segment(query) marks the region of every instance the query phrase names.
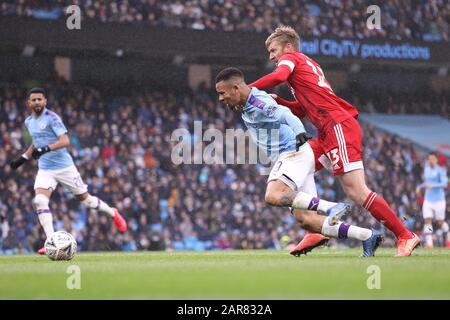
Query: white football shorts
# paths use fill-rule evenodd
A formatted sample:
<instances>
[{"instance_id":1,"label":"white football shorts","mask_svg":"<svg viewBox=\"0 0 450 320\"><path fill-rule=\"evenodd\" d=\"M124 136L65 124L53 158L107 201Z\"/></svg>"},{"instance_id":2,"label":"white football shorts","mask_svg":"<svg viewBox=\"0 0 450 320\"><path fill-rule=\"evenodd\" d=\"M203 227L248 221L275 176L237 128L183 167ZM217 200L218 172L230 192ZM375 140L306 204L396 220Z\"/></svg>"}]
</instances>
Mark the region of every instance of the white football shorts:
<instances>
[{"instance_id":1,"label":"white football shorts","mask_svg":"<svg viewBox=\"0 0 450 320\"><path fill-rule=\"evenodd\" d=\"M433 217L437 220L445 220L446 203L445 199L441 201L432 202L428 201L424 201L422 209L423 217L424 219L433 218Z\"/></svg>"},{"instance_id":2,"label":"white football shorts","mask_svg":"<svg viewBox=\"0 0 450 320\"><path fill-rule=\"evenodd\" d=\"M295 191L302 191L313 196L317 196L317 192L314 178L315 168L315 163L313 150L309 144L307 143L300 147L299 151L295 151L285 152L281 154L273 166L269 175L268 182L279 179Z\"/></svg>"},{"instance_id":3,"label":"white football shorts","mask_svg":"<svg viewBox=\"0 0 450 320\"><path fill-rule=\"evenodd\" d=\"M61 169L55 170L45 170L39 169L35 180L34 189L41 188L46 189L50 189L55 190L59 182L62 185L67 187L70 191L76 195L82 194L88 191L87 185L83 181L80 174L74 165L69 167Z\"/></svg>"}]
</instances>

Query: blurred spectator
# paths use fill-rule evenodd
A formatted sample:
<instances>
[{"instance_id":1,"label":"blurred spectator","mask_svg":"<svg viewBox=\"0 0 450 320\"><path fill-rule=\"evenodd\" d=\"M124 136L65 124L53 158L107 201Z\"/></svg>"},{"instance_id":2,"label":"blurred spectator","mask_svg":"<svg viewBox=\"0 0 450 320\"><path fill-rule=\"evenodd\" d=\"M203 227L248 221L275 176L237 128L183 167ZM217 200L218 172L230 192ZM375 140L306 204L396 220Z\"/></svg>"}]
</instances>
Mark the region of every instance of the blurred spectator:
<instances>
[{"instance_id":1,"label":"blurred spectator","mask_svg":"<svg viewBox=\"0 0 450 320\"><path fill-rule=\"evenodd\" d=\"M163 92L137 92L131 97L104 97L95 89L74 86L48 86L49 108L61 115L72 137L79 142L70 146L70 151L92 193L117 206L129 222L129 231L124 235L120 235L105 216L78 203L71 194L59 186L53 194L51 204L56 229L65 229L75 234L80 250L186 250L282 248L287 236L293 244L303 236L304 231L299 229L288 210L268 206L263 202L267 176L258 173L258 167L254 165L193 164L189 165L174 165L171 159L172 146L176 144L170 140L173 129L186 128L193 134L194 120L202 120L204 130L213 125L221 129L241 127L241 121L237 114L223 110L214 95L204 91L183 93ZM43 244L44 236L32 206L33 186L37 163L33 160L14 172L7 166L8 161L22 153L30 143L30 138L22 128L28 112L21 107L25 98L25 89L14 86L3 86L0 90L0 195L0 253L32 253ZM421 233L421 216L415 189L420 182L426 153L411 143L362 123L364 134L364 160L370 188L383 196L414 231ZM316 179L319 195L333 201L347 200L335 177L324 171L318 174ZM382 228L369 213L355 205L347 222L369 227ZM389 100L389 107L404 103L397 97ZM343 246L361 245L355 242L338 242ZM395 244L390 232L385 244ZM440 104L439 98L426 105ZM404 110L393 106L392 112ZM375 98L374 109L379 106Z\"/></svg>"},{"instance_id":2,"label":"blurred spectator","mask_svg":"<svg viewBox=\"0 0 450 320\"><path fill-rule=\"evenodd\" d=\"M291 25L300 32L301 36L315 36L330 35L357 39L376 38L399 40L449 41L449 32L450 1L444 0L419 1L411 0L394 0L384 1L362 0L327 0L318 2L310 0L270 0L266 1L256 0L191 0L187 1L173 0L158 1L154 0L124 0L106 1L98 0L86 1L61 0L55 1L7 0L0 3L0 15L8 15L29 16L38 19L59 19L65 17L65 8L70 5L79 5L84 18L97 20L103 22L125 22L146 23L153 26L186 28L200 30L208 29L213 30L256 32L270 33L280 24ZM382 17L382 29L369 30L366 26L367 8L374 4L379 6Z\"/></svg>"}]
</instances>

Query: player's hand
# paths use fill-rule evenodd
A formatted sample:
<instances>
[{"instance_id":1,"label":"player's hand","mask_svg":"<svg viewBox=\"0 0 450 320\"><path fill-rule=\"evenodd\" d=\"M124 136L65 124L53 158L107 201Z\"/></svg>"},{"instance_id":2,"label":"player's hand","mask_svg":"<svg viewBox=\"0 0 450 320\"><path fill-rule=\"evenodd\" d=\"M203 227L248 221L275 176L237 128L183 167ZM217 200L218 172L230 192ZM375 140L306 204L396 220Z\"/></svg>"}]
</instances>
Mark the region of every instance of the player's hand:
<instances>
[{"instance_id":1,"label":"player's hand","mask_svg":"<svg viewBox=\"0 0 450 320\"><path fill-rule=\"evenodd\" d=\"M296 136L296 151L298 151L301 146L309 140L313 138L312 137L308 132L302 132Z\"/></svg>"},{"instance_id":2,"label":"player's hand","mask_svg":"<svg viewBox=\"0 0 450 320\"><path fill-rule=\"evenodd\" d=\"M38 159L44 154L50 151L51 151L48 145L43 147L38 148L34 148L32 152L32 156L34 159Z\"/></svg>"},{"instance_id":3,"label":"player's hand","mask_svg":"<svg viewBox=\"0 0 450 320\"><path fill-rule=\"evenodd\" d=\"M278 95L273 93L268 94L275 100L279 99L278 98Z\"/></svg>"},{"instance_id":4,"label":"player's hand","mask_svg":"<svg viewBox=\"0 0 450 320\"><path fill-rule=\"evenodd\" d=\"M434 186L430 183L426 183L425 185L425 189L430 189Z\"/></svg>"},{"instance_id":5,"label":"player's hand","mask_svg":"<svg viewBox=\"0 0 450 320\"><path fill-rule=\"evenodd\" d=\"M17 159L10 162L10 166L12 170L15 170L26 162L29 159L27 159L23 156L21 156L21 157Z\"/></svg>"}]
</instances>

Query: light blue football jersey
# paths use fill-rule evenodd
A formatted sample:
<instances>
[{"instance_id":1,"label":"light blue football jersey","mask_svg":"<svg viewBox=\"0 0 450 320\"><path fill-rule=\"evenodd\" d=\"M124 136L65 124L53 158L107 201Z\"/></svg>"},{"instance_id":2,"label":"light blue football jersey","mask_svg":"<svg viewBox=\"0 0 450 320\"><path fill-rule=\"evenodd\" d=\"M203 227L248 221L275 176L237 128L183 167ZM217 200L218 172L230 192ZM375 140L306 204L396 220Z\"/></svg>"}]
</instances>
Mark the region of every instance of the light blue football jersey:
<instances>
[{"instance_id":1,"label":"light blue football jersey","mask_svg":"<svg viewBox=\"0 0 450 320\"><path fill-rule=\"evenodd\" d=\"M45 108L37 118L33 115L29 116L25 121L25 125L29 132L32 138L34 146L37 148L51 144L57 141L59 137L67 132L67 130L60 118L57 114ZM48 170L56 170L66 168L75 164L67 149L68 148L62 148L57 150L48 152L42 155L39 159L39 169Z\"/></svg>"},{"instance_id":2,"label":"light blue football jersey","mask_svg":"<svg viewBox=\"0 0 450 320\"><path fill-rule=\"evenodd\" d=\"M448 179L446 170L442 167L438 166L434 167L434 168L427 164L424 169L424 174L425 182L420 186L423 186L428 183L432 184L432 188L425 190L424 200L430 202L436 202L445 200L445 191L444 191L448 184Z\"/></svg>"},{"instance_id":3,"label":"light blue football jersey","mask_svg":"<svg viewBox=\"0 0 450 320\"><path fill-rule=\"evenodd\" d=\"M242 113L242 118L245 124L248 129L253 140L267 155L274 162L281 153L295 150L296 146L296 136L301 133L306 131L300 119L293 115L289 108L279 105L267 92L252 88Z\"/></svg>"}]
</instances>

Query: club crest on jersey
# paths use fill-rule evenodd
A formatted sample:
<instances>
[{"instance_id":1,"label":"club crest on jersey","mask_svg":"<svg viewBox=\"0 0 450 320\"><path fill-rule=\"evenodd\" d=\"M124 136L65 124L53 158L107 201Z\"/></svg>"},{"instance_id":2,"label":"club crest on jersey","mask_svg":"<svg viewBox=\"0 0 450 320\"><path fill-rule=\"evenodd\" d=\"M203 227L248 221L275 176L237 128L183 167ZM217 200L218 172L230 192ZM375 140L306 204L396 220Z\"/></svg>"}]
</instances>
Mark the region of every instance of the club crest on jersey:
<instances>
[{"instance_id":1,"label":"club crest on jersey","mask_svg":"<svg viewBox=\"0 0 450 320\"><path fill-rule=\"evenodd\" d=\"M262 101L258 99L254 96L251 96L248 102L252 105L260 109L263 109L265 105L266 104Z\"/></svg>"},{"instance_id":2,"label":"club crest on jersey","mask_svg":"<svg viewBox=\"0 0 450 320\"><path fill-rule=\"evenodd\" d=\"M40 123L39 126L40 129L43 130L46 128L46 124L44 123Z\"/></svg>"}]
</instances>

